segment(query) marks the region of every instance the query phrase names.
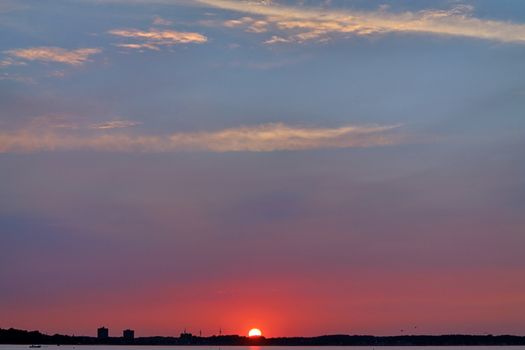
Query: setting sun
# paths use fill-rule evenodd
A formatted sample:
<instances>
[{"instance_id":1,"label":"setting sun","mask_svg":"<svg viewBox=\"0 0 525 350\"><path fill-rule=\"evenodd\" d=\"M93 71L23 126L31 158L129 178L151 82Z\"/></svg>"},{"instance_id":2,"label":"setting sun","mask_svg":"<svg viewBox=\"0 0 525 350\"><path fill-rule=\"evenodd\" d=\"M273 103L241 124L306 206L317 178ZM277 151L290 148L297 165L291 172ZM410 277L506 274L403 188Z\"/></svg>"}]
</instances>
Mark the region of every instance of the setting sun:
<instances>
[{"instance_id":1,"label":"setting sun","mask_svg":"<svg viewBox=\"0 0 525 350\"><path fill-rule=\"evenodd\" d=\"M262 336L262 334L261 330L257 329L258 328L254 328L250 330L248 334L249 337L258 337Z\"/></svg>"}]
</instances>

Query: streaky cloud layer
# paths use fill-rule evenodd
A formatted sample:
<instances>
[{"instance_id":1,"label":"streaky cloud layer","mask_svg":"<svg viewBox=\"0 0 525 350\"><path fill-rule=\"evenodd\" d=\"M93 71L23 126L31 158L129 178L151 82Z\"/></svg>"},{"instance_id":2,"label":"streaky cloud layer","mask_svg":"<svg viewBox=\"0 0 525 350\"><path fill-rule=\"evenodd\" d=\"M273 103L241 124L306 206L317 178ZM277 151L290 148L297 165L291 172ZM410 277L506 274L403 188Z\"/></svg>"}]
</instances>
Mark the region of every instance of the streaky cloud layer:
<instances>
[{"instance_id":1,"label":"streaky cloud layer","mask_svg":"<svg viewBox=\"0 0 525 350\"><path fill-rule=\"evenodd\" d=\"M80 66L89 61L90 56L101 53L103 51L99 48L84 48L69 50L58 47L30 47L32 48L16 49L5 51L9 56L25 60L31 61L54 62L76 66Z\"/></svg>"},{"instance_id":2,"label":"streaky cloud layer","mask_svg":"<svg viewBox=\"0 0 525 350\"><path fill-rule=\"evenodd\" d=\"M171 30L166 30L152 29L148 30L128 29L116 29L109 31L109 34L120 37L132 39L140 41L140 43L130 43L118 44L119 47L131 49L144 49L159 50L161 46L171 46L181 44L194 43L201 44L207 42L207 37L201 34L194 32L182 32Z\"/></svg>"},{"instance_id":3,"label":"streaky cloud layer","mask_svg":"<svg viewBox=\"0 0 525 350\"><path fill-rule=\"evenodd\" d=\"M121 120L118 120L114 121L110 121L94 124L90 126L90 128L95 129L102 130L113 129L126 128L136 126L141 124L141 123L133 121Z\"/></svg>"},{"instance_id":4,"label":"streaky cloud layer","mask_svg":"<svg viewBox=\"0 0 525 350\"><path fill-rule=\"evenodd\" d=\"M123 123L130 127L128 122L117 123L113 122L98 124L103 127L94 128L91 133L71 133L58 132L56 128L47 128L43 129L27 128L7 133L0 133L0 152L5 153L50 151L61 150L75 150L161 152L189 151L232 152L265 152L291 150L306 150L330 148L345 148L383 146L398 144L406 142L404 136L393 132L400 125L370 125L362 126L348 125L336 128L317 128L295 127L281 123L265 124L256 126L232 128L217 131L176 133L169 135L148 135L99 132L93 130L103 131L107 129L121 128Z\"/></svg>"},{"instance_id":5,"label":"streaky cloud layer","mask_svg":"<svg viewBox=\"0 0 525 350\"><path fill-rule=\"evenodd\" d=\"M213 0L197 0L202 4L226 10L234 11L252 15L265 16L267 21L286 33L286 36L274 36L265 43L270 44L289 42L303 42L311 40L326 40L329 35L339 33L361 35L396 32L403 33L426 33L439 35L458 36L506 42L525 43L525 25L515 23L481 19L470 16L471 7L462 5L448 10L429 10L394 14L384 10L370 11L338 10L319 9L304 7L296 7L249 1Z\"/></svg>"}]
</instances>

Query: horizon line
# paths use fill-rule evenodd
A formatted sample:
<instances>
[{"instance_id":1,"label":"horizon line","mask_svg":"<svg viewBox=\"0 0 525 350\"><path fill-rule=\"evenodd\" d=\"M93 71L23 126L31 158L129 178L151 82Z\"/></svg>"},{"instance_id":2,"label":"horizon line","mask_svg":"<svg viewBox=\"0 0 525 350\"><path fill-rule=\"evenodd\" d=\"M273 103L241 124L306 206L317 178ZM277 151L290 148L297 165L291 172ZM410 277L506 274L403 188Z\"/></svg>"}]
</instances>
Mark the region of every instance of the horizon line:
<instances>
[{"instance_id":1,"label":"horizon line","mask_svg":"<svg viewBox=\"0 0 525 350\"><path fill-rule=\"evenodd\" d=\"M392 338L390 337L431 337L454 336L477 337L500 337L504 336L519 337L525 337L525 334L521 335L509 333L453 333L440 333L412 334L408 333L404 334L396 334L382 335L374 334L352 333L330 333L307 336L308 335L267 336L251 337L254 338L274 339L285 338L309 338L332 337L338 336L361 337ZM171 338L180 338L183 336L190 336L194 338L229 337L235 337L252 338L248 336L234 333L230 334L197 335L185 330L176 335L152 335L135 337L135 339L156 337ZM0 327L0 331L19 331L31 333L36 332L48 336L57 336L97 338L97 335L81 335L57 333L51 334L47 332L36 329L34 330L23 329L11 327L7 328ZM124 336L110 336L109 334L108 338L121 338ZM136 329L126 328L120 331L129 330L136 331ZM108 327L102 326L102 328L111 329Z\"/></svg>"}]
</instances>

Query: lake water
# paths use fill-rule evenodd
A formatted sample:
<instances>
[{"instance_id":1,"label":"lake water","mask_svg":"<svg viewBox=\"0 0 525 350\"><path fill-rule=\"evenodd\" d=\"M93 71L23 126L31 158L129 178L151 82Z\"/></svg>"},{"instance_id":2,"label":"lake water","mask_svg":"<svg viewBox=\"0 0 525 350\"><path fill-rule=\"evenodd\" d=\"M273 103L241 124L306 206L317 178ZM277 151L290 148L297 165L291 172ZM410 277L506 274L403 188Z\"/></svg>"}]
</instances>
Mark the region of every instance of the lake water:
<instances>
[{"instance_id":1,"label":"lake water","mask_svg":"<svg viewBox=\"0 0 525 350\"><path fill-rule=\"evenodd\" d=\"M316 348L333 350L342 349L348 350L350 348L353 350L372 350L376 348L383 350L525 350L525 346L433 346L409 346L411 347L397 346L380 347L356 346L349 347L341 346L271 346L267 347L263 346L133 346L117 345L113 346L101 345L63 345L59 346L49 345L42 345L41 350L146 350L149 348L156 350L244 350L261 350L265 348L271 350L315 350ZM0 350L31 350L28 345L0 345Z\"/></svg>"}]
</instances>

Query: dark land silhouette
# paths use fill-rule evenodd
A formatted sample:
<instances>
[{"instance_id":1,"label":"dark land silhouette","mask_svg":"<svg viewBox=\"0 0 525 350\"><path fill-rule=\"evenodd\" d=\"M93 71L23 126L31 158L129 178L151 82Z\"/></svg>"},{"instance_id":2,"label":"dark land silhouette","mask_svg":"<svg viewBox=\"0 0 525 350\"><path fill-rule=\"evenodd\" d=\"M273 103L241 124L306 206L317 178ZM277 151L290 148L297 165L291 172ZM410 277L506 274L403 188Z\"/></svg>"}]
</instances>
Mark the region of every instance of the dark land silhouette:
<instances>
[{"instance_id":1,"label":"dark land silhouette","mask_svg":"<svg viewBox=\"0 0 525 350\"><path fill-rule=\"evenodd\" d=\"M202 345L243 346L250 345L273 346L328 346L335 345L358 346L445 346L462 345L466 346L487 345L525 345L525 337L509 335L463 335L459 334L445 335L414 335L392 336L346 335L326 335L314 337L286 337L272 338L258 337L252 338L236 335L225 335L205 337L196 336L189 333L182 333L179 337L159 336L131 338L132 337L105 337L73 336L56 334L51 336L37 331L24 331L26 330L10 329L0 329L0 344L23 344L76 345Z\"/></svg>"}]
</instances>

